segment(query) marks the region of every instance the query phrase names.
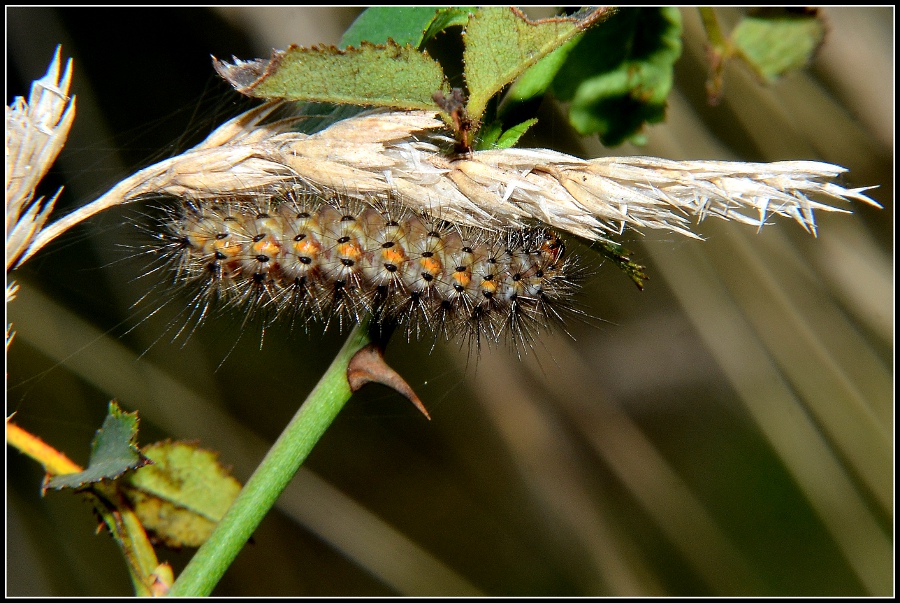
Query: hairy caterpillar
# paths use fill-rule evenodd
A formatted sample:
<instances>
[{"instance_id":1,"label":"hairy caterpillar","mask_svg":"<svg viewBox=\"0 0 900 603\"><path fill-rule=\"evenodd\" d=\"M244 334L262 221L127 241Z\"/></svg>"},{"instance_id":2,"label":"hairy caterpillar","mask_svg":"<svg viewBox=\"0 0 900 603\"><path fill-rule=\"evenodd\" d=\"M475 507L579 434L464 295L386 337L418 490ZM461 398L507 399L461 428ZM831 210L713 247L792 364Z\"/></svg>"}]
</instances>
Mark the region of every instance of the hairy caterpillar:
<instances>
[{"instance_id":1,"label":"hairy caterpillar","mask_svg":"<svg viewBox=\"0 0 900 603\"><path fill-rule=\"evenodd\" d=\"M218 310L236 310L269 323L282 319L293 325L336 324L340 329L372 312L379 324L404 328L409 340L430 333L434 339L459 339L475 345L510 340L514 347L531 346L537 333L562 322L564 314L574 311L570 301L581 275L573 259L565 257L565 245L555 232L544 228L499 231L459 226L434 216L409 210L387 200L362 201L324 195L298 186L284 194L215 199L184 200L166 209L150 251L172 268L175 282L193 288L189 322L199 322Z\"/></svg>"}]
</instances>

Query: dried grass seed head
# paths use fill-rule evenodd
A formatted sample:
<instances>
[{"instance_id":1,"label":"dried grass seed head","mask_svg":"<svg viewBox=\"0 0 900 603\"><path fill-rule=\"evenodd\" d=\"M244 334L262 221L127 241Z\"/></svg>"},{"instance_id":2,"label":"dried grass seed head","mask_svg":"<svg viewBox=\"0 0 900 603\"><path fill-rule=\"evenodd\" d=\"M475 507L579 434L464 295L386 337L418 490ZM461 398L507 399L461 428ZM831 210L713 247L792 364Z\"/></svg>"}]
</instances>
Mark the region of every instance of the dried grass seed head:
<instances>
[{"instance_id":1,"label":"dried grass seed head","mask_svg":"<svg viewBox=\"0 0 900 603\"><path fill-rule=\"evenodd\" d=\"M75 98L68 95L72 72L71 58L66 63L65 70L61 73L60 50L59 46L43 78L34 81L27 101L22 97L15 97L12 106L6 106L6 267L8 271L29 247L46 223L60 191L47 201L42 198L34 199L35 189L49 170L66 141L75 113Z\"/></svg>"},{"instance_id":2,"label":"dried grass seed head","mask_svg":"<svg viewBox=\"0 0 900 603\"><path fill-rule=\"evenodd\" d=\"M291 115L292 105L273 101L228 121L197 147L141 171L116 186L106 195L48 228L28 250L26 257L47 241L75 223L111 205L132 201L148 193L190 198L229 197L264 190L283 195L298 183L318 191L363 200L391 197L415 211L440 211L441 216L455 223L499 230L520 228L538 223L591 240L610 240L627 229L664 229L694 238L690 218L700 220L710 215L761 227L774 214L790 218L815 235L814 210L845 211L825 202L854 200L878 206L861 188L849 189L831 181L847 170L827 163L804 161L753 163L713 161L674 161L648 157L617 157L586 160L548 149L510 149L477 151L465 156L453 156L445 127L434 112L376 110L343 119L310 136L296 131L299 122L310 117Z\"/></svg>"}]
</instances>

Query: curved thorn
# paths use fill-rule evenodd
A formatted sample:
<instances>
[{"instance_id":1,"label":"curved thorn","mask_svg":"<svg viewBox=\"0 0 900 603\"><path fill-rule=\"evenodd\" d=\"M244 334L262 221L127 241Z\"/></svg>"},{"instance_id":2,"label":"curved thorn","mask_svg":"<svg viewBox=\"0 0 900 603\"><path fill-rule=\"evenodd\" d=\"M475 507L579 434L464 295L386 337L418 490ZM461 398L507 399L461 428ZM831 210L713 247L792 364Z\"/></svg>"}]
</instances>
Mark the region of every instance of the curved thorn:
<instances>
[{"instance_id":1,"label":"curved thorn","mask_svg":"<svg viewBox=\"0 0 900 603\"><path fill-rule=\"evenodd\" d=\"M353 392L357 391L366 384L372 382L381 384L393 389L405 397L411 402L430 420L430 416L423 404L416 394L403 378L385 362L382 349L375 344L369 344L358 351L350 361L347 371L348 382Z\"/></svg>"}]
</instances>

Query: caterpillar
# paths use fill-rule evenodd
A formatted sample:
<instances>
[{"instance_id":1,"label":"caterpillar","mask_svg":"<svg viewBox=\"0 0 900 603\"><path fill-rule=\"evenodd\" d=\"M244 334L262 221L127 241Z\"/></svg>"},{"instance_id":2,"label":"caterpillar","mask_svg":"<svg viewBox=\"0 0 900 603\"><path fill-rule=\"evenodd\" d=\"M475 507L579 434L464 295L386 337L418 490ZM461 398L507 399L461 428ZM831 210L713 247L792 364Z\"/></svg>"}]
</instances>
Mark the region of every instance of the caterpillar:
<instances>
[{"instance_id":1,"label":"caterpillar","mask_svg":"<svg viewBox=\"0 0 900 603\"><path fill-rule=\"evenodd\" d=\"M184 199L165 208L150 251L170 268L174 283L192 288L190 313L197 324L219 310L244 312L249 318L261 316L266 325L281 320L304 326L315 323L342 328L371 312L378 324L405 329L407 339L419 339L428 334L436 341L458 339L476 346L510 340L515 348L531 346L538 333L560 324L573 308L571 300L581 281L577 261L565 255L565 244L556 232L542 227L499 231L459 226L436 216L407 209L388 199L359 201L297 187L285 193L218 199Z\"/></svg>"}]
</instances>

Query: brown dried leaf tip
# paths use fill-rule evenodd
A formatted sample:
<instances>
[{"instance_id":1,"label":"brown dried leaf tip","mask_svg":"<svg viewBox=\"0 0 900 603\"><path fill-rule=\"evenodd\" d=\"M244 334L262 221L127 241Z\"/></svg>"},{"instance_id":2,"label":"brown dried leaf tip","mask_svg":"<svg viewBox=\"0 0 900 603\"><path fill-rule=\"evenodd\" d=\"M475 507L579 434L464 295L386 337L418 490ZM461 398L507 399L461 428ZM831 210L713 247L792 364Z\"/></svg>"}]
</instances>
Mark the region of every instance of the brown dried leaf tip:
<instances>
[{"instance_id":1,"label":"brown dried leaf tip","mask_svg":"<svg viewBox=\"0 0 900 603\"><path fill-rule=\"evenodd\" d=\"M466 103L467 99L464 92L461 88L453 88L450 97L445 96L442 91L435 92L432 97L440 109L449 115L452 120L456 144L455 153L460 154L470 154L473 149L473 136L476 129L476 123L469 118L466 109Z\"/></svg>"}]
</instances>

